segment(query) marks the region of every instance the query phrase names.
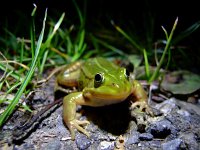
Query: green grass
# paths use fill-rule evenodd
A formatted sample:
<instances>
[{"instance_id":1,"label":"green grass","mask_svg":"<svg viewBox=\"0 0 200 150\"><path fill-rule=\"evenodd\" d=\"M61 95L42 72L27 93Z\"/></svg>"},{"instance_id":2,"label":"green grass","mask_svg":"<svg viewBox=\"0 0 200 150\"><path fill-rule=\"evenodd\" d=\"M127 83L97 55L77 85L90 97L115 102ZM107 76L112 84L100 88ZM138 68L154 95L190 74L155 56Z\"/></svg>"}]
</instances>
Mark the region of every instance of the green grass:
<instances>
[{"instance_id":1,"label":"green grass","mask_svg":"<svg viewBox=\"0 0 200 150\"><path fill-rule=\"evenodd\" d=\"M167 52L170 51L171 41L172 41L172 37L176 28L178 22L178 18L176 18L176 19L173 26L171 31L169 36L168 33L163 26L162 28L165 34L166 38L166 40L167 42L161 57L157 67L156 68L155 72L153 74L148 81L150 83L157 79L158 76L161 68L163 64L164 60L166 57ZM148 67L148 63L145 63L145 66ZM146 60L145 62L147 62Z\"/></svg>"},{"instance_id":2,"label":"green grass","mask_svg":"<svg viewBox=\"0 0 200 150\"><path fill-rule=\"evenodd\" d=\"M178 16L175 21L171 31L169 35L165 28L161 26L163 30L165 35L165 39L155 41L155 43L163 44L165 46L161 48L161 52L158 52L158 50L155 46L155 49L151 46L148 45L154 45L154 43L150 43L148 42L153 42L153 37L148 36L148 35L152 35L151 33L152 29L147 34L146 32L147 37L146 39L147 41L143 43L148 43L145 45L146 44L141 44L138 39L140 38L128 31L123 30L120 26L117 25L113 22L111 22L114 27L136 50L131 54L139 55L143 55L144 60L144 64L140 64L140 65L144 65L146 75L145 79L149 82L147 83L152 83L153 81L158 79L160 76L160 70L163 69L167 70L168 69L170 65L174 67L174 64L170 64L173 56L171 51L172 47L176 46L179 42L189 36L193 33L198 30L200 26L200 22L199 21L193 24L189 27L175 36L174 35L175 30L178 22ZM187 61L187 55L184 51L180 50L179 49L180 53L177 55L182 55ZM155 70L152 71L150 68L154 61L155 62L156 62L156 66ZM160 53L160 56L158 56L158 53ZM134 66L137 67L139 66Z\"/></svg>"},{"instance_id":3,"label":"green grass","mask_svg":"<svg viewBox=\"0 0 200 150\"><path fill-rule=\"evenodd\" d=\"M87 49L86 35L85 24L85 17L77 5L74 0L74 5L77 11L80 20L80 24L76 25L72 25L68 28L61 28L61 23L64 23L65 14L63 13L58 21L55 23L54 19L48 19L51 21L48 21L47 10L46 10L41 31L38 37L38 35L35 26L35 22L37 10L37 6L35 6L31 14L30 23L31 21L30 30L30 40L22 38L17 38L15 34L11 33L9 30L5 29L6 37L8 40L3 37L0 37L0 41L6 46L1 49L6 49L4 54L1 53L2 58L0 58L0 68L4 73L0 81L0 89L2 92L0 96L0 104L6 104L7 106L4 111L0 116L0 126L2 126L5 122L16 109L16 107L21 107L26 110L31 111L27 105L22 105L25 98L34 90L37 85L37 81L41 80L44 71L49 67L53 68L57 66L73 62L80 59L86 59L99 53L99 50L91 49ZM14 55L10 54L10 49L13 49Z\"/></svg>"},{"instance_id":4,"label":"green grass","mask_svg":"<svg viewBox=\"0 0 200 150\"><path fill-rule=\"evenodd\" d=\"M178 35L174 35L178 20L175 21L171 31L168 33L164 27L162 27L164 32L165 38L161 40L154 41L152 36L153 28L153 18L150 18L151 25L145 34L146 39L141 39L133 33L131 33L131 28L127 29L123 29L112 21L112 27L115 28L111 32L118 36L109 35L109 31L105 38L96 37L94 33L88 32L86 25L86 4L83 11L79 8L75 1L73 1L79 19L79 23L75 24L68 24L66 20L65 13L62 13L59 19L52 18L47 15L47 9L44 17L41 32L38 33L35 26L37 7L35 6L31 14L30 23L31 21L30 30L30 38L18 38L16 34L11 32L7 27L4 30L6 34L0 37L1 47L4 51L0 55L0 69L4 72L0 79L0 91L2 91L0 98L0 105L5 103L6 107L5 110L0 116L0 125L1 127L17 107L21 107L26 110L31 111L27 105L22 105L22 103L35 88L37 81L42 79L45 70L49 68L54 68L61 65L66 64L82 59L86 59L100 55L106 57L118 57L129 60L131 62L137 67L144 64L145 79L150 83L158 79L160 75L160 71L162 68L167 69L171 64L172 55L171 48L196 31L200 27L200 22L197 22ZM118 43L112 42L116 40L121 41L122 37L124 42L132 46L133 49L129 50L129 54L125 49L124 44L120 48ZM159 50L153 47L155 41L156 42L164 44ZM153 63L156 64L154 72L151 72L151 67ZM186 55L183 51L181 55ZM142 56L144 61L140 60ZM146 41L144 42L138 42L140 41Z\"/></svg>"},{"instance_id":5,"label":"green grass","mask_svg":"<svg viewBox=\"0 0 200 150\"><path fill-rule=\"evenodd\" d=\"M41 74L42 73L47 56L47 49L50 45L51 41L60 25L61 24L64 17L64 13L61 17L57 23L54 27L53 31L49 34L47 40L43 43L44 34L45 30L47 14L47 10L46 9L45 16L43 21L43 25L36 45L35 42L35 36L34 23L32 24L31 33L31 44L32 58L30 62L30 69L28 69L27 73L26 71L24 77L21 77L20 73L13 73L12 69L7 75L10 75L16 79L18 81L16 82L11 87L8 83L7 86L8 90L5 95L7 95L12 91L18 87L17 91L13 99L9 104L4 112L1 114L0 119L0 126L4 125L3 124L9 117L13 112L15 110L16 106L24 93L26 93L26 89L27 85L31 82L35 72L37 68ZM24 51L23 45L25 44L22 44L21 51L21 53L19 61L21 61L22 63ZM1 65L1 69L5 71L6 72L9 67L8 64L5 66ZM32 16L34 18L36 10L36 6L33 10ZM10 82L6 80L6 78L2 79L2 83L6 82L4 83ZM3 83L1 87L2 89L3 87ZM2 101L4 101L5 97Z\"/></svg>"}]
</instances>

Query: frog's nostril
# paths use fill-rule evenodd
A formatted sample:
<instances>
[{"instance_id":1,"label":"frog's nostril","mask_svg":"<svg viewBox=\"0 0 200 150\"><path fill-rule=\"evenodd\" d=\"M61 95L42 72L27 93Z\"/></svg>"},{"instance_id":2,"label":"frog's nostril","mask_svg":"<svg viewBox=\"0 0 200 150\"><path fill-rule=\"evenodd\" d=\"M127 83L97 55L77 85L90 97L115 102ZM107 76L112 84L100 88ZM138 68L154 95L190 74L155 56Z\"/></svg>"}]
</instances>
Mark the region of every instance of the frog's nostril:
<instances>
[{"instance_id":1,"label":"frog's nostril","mask_svg":"<svg viewBox=\"0 0 200 150\"><path fill-rule=\"evenodd\" d=\"M92 94L90 92L86 92L85 91L84 96L86 99L91 99L92 98Z\"/></svg>"},{"instance_id":2,"label":"frog's nostril","mask_svg":"<svg viewBox=\"0 0 200 150\"><path fill-rule=\"evenodd\" d=\"M115 83L110 84L114 87L115 87L119 88L119 85Z\"/></svg>"}]
</instances>

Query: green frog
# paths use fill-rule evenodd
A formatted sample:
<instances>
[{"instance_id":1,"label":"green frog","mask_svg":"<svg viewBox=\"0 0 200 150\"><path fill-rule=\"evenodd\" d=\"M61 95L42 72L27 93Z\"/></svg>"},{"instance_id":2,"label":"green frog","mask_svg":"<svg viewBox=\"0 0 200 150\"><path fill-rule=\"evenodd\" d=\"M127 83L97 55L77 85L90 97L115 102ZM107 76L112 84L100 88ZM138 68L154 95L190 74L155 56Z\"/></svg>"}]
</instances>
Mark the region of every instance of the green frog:
<instances>
[{"instance_id":1,"label":"green frog","mask_svg":"<svg viewBox=\"0 0 200 150\"><path fill-rule=\"evenodd\" d=\"M121 67L108 60L104 58L99 57L97 58L92 58L85 61L79 61L72 64L63 68L61 72L58 74L57 79L56 89L68 93L67 89L71 88L76 87L76 90L64 97L63 104L63 116L64 122L67 126L71 134L71 138L74 139L75 137L75 133L74 129L76 129L89 137L89 133L81 126L89 124L89 121L81 121L76 119L76 109L77 105L84 105L93 107L97 107L109 105L119 103L127 99L131 95L133 96L132 99L133 102L131 108L138 107L141 111L145 108L146 112L151 112L149 107L147 103L147 95L141 84L136 80L131 79L127 70L123 67Z\"/></svg>"}]
</instances>

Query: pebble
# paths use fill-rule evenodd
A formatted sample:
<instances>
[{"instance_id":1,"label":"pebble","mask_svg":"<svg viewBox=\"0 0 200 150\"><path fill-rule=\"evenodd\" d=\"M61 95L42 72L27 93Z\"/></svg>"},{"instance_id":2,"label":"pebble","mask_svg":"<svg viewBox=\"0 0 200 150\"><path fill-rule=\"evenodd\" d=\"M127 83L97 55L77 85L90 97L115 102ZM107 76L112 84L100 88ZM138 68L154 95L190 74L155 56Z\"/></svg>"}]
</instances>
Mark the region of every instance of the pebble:
<instances>
[{"instance_id":1,"label":"pebble","mask_svg":"<svg viewBox=\"0 0 200 150\"><path fill-rule=\"evenodd\" d=\"M76 139L76 143L77 147L81 150L87 149L91 144L91 141L84 135L81 134L77 136Z\"/></svg>"},{"instance_id":2,"label":"pebble","mask_svg":"<svg viewBox=\"0 0 200 150\"><path fill-rule=\"evenodd\" d=\"M194 134L192 133L181 133L179 136L180 140L181 138L187 146L188 149L191 150L195 150L199 149L198 144L196 140L196 138Z\"/></svg>"},{"instance_id":3,"label":"pebble","mask_svg":"<svg viewBox=\"0 0 200 150\"><path fill-rule=\"evenodd\" d=\"M43 144L42 148L43 147L42 149L47 150L56 150L61 148L61 144L59 140L52 140L46 144Z\"/></svg>"},{"instance_id":4,"label":"pebble","mask_svg":"<svg viewBox=\"0 0 200 150\"><path fill-rule=\"evenodd\" d=\"M162 149L165 150L176 150L180 149L182 141L181 139L175 139L173 140L172 140L162 144Z\"/></svg>"},{"instance_id":5,"label":"pebble","mask_svg":"<svg viewBox=\"0 0 200 150\"><path fill-rule=\"evenodd\" d=\"M175 131L175 128L174 127L168 120L164 119L163 120L156 122L155 123L150 125L147 130L147 132L152 134L154 137L155 138L159 138L163 139L167 137L169 135Z\"/></svg>"},{"instance_id":6,"label":"pebble","mask_svg":"<svg viewBox=\"0 0 200 150\"><path fill-rule=\"evenodd\" d=\"M114 142L113 142L104 141L100 142L99 147L98 145L97 150L110 150L114 149Z\"/></svg>"},{"instance_id":7,"label":"pebble","mask_svg":"<svg viewBox=\"0 0 200 150\"><path fill-rule=\"evenodd\" d=\"M133 132L131 132L131 133L128 138L128 139L125 144L125 145L129 146L128 145L139 143L139 132L135 131Z\"/></svg>"},{"instance_id":8,"label":"pebble","mask_svg":"<svg viewBox=\"0 0 200 150\"><path fill-rule=\"evenodd\" d=\"M176 100L173 98L166 100L165 101L161 103L156 105L155 108L159 110L164 114L168 114L169 113L176 108L177 108L176 104Z\"/></svg>"},{"instance_id":9,"label":"pebble","mask_svg":"<svg viewBox=\"0 0 200 150\"><path fill-rule=\"evenodd\" d=\"M153 135L149 133L143 133L139 135L139 139L143 141L149 141L153 139Z\"/></svg>"}]
</instances>

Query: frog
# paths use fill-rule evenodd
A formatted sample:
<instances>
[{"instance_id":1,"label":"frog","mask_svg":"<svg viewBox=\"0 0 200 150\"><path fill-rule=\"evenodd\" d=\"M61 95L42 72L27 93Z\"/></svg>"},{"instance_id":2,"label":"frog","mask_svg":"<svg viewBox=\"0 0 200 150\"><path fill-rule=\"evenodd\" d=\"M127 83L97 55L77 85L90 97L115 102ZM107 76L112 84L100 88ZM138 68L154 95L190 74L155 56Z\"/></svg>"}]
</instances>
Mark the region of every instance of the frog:
<instances>
[{"instance_id":1,"label":"frog","mask_svg":"<svg viewBox=\"0 0 200 150\"><path fill-rule=\"evenodd\" d=\"M88 125L90 122L86 120L78 120L76 117L76 113L77 105L95 107L100 107L108 105L116 104L125 101L131 94L132 100L131 108L139 107L141 111L145 110L147 113L152 114L152 112L147 102L147 93L139 81L131 78L129 71L128 72L126 68L119 66L113 62L105 58L101 57L97 57L95 58L91 58L84 61L78 61L71 64L63 68L57 76L56 79L56 90L68 93L63 99L63 120L65 124L68 128L71 135L71 139L74 140L75 138L75 129L89 137L90 135L83 126ZM73 92L68 92L70 91L66 90L71 88Z\"/></svg>"}]
</instances>

